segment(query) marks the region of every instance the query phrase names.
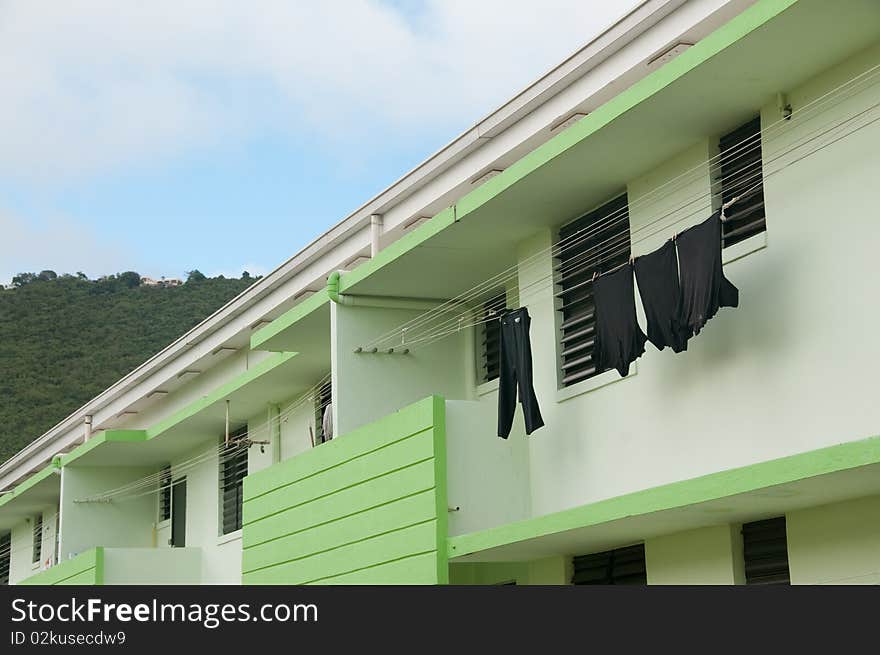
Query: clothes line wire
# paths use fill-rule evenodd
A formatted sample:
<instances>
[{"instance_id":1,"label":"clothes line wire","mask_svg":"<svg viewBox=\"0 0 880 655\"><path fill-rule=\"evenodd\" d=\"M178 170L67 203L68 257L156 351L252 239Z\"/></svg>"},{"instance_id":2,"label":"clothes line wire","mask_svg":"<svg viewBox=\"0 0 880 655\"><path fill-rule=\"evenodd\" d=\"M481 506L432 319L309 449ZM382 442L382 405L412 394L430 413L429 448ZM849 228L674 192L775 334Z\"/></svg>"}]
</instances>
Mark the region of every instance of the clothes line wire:
<instances>
[{"instance_id":1,"label":"clothes line wire","mask_svg":"<svg viewBox=\"0 0 880 655\"><path fill-rule=\"evenodd\" d=\"M790 162L766 175L763 179L767 179L771 176L784 170L790 166L856 132L880 120L880 115L864 124L816 148L810 152ZM438 339L459 332L459 327L436 332L410 342L411 349L415 352L430 345ZM538 287L540 288L530 290L536 292L545 289L548 282L555 286L555 281L552 275L532 282L519 290L521 295L520 301L525 295L529 295L530 287ZM633 242L633 244L656 235L666 230L689 217L705 211L711 208L711 204L700 208L683 218L675 220L671 224L662 226L642 239ZM497 320L497 317L488 317L462 325L460 329L464 329ZM614 253L606 254L605 258L610 259L627 251L627 246ZM753 188L758 188L763 184L763 180L759 183L754 185ZM842 125L838 124L830 132ZM873 108L880 106L879 102Z\"/></svg>"},{"instance_id":2,"label":"clothes line wire","mask_svg":"<svg viewBox=\"0 0 880 655\"><path fill-rule=\"evenodd\" d=\"M820 106L829 102L836 104L865 90L858 87L875 79L880 65L876 65L839 85L793 112L791 116L780 119L751 136L745 138L734 147L693 167L644 194L626 208L622 208L619 213L634 209L654 197L662 190L694 173L701 175L707 164L717 167L721 163L732 161L747 154L745 150L753 141L785 127L785 124L797 118L799 123L806 121L811 113L818 111ZM365 349L383 343L403 329L411 329L426 321L432 320L434 315L445 313L449 306L457 305L491 287L509 271L520 269L530 262L524 261L500 273L474 288L463 293L397 328L390 330L364 345ZM540 251L532 256L537 259L547 254ZM574 233L569 239L580 238L580 233ZM690 183L686 179L683 184Z\"/></svg>"},{"instance_id":3,"label":"clothes line wire","mask_svg":"<svg viewBox=\"0 0 880 655\"><path fill-rule=\"evenodd\" d=\"M793 152L792 151L804 146L809 141L816 137L806 138L818 131L822 131L821 136L840 127L846 122L858 117L874 108L872 107L829 129L827 125L823 125L820 129L801 136L798 143L787 150L782 151L768 160L764 163L771 164ZM678 207L660 218L645 225L632 232L637 233L668 216L678 211L687 205L692 204L700 199L700 197L710 197L715 194L707 193L703 193L685 203L682 207ZM568 269L564 269L562 273L566 273L576 267L583 267L585 257L590 257L596 254L595 249L586 252L579 256ZM609 240L617 239L622 242L627 240L625 234L618 237L613 237ZM758 172L748 178L743 178L743 182L753 179L757 179ZM753 189L749 188L746 192L740 194L741 196L747 193L752 193ZM450 319L445 322L450 325L456 319ZM408 341L412 345L415 340L411 337ZM637 243L640 239L634 239L633 244ZM601 245L607 245L603 242ZM761 186L758 183L757 187Z\"/></svg>"}]
</instances>

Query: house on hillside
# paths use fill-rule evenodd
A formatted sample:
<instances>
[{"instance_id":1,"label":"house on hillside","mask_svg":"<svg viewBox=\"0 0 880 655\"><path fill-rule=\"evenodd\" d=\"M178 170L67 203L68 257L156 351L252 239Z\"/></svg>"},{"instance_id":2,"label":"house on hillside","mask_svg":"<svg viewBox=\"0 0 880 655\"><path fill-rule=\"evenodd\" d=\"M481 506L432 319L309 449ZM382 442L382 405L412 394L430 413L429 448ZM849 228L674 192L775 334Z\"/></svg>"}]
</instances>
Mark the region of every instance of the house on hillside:
<instances>
[{"instance_id":1,"label":"house on hillside","mask_svg":"<svg viewBox=\"0 0 880 655\"><path fill-rule=\"evenodd\" d=\"M873 187L880 175L880 3L869 0L649 0L176 341L0 466L0 562L4 579L17 584L207 583L644 584L779 584L880 583L880 418L873 364L880 360L875 250L880 238Z\"/></svg>"}]
</instances>

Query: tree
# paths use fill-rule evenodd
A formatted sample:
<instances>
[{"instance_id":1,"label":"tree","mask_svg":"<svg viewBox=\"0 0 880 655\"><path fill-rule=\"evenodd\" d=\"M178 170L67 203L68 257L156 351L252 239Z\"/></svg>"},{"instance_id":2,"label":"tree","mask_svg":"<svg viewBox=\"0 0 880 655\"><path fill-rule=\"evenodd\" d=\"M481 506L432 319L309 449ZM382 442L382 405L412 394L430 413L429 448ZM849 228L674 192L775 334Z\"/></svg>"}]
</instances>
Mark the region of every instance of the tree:
<instances>
[{"instance_id":1,"label":"tree","mask_svg":"<svg viewBox=\"0 0 880 655\"><path fill-rule=\"evenodd\" d=\"M246 280L252 279L250 274L249 271L246 270L242 272L241 279Z\"/></svg>"},{"instance_id":2,"label":"tree","mask_svg":"<svg viewBox=\"0 0 880 655\"><path fill-rule=\"evenodd\" d=\"M142 280L140 275L136 272L132 271L124 271L126 272L119 273L117 277L118 281L126 288L135 288L141 285Z\"/></svg>"},{"instance_id":3,"label":"tree","mask_svg":"<svg viewBox=\"0 0 880 655\"><path fill-rule=\"evenodd\" d=\"M36 274L28 272L20 273L12 277L12 285L18 288L30 283L34 282L37 278Z\"/></svg>"},{"instance_id":4,"label":"tree","mask_svg":"<svg viewBox=\"0 0 880 655\"><path fill-rule=\"evenodd\" d=\"M49 281L57 279L57 275L54 271L50 270L43 270L38 274L37 279L41 281Z\"/></svg>"},{"instance_id":5,"label":"tree","mask_svg":"<svg viewBox=\"0 0 880 655\"><path fill-rule=\"evenodd\" d=\"M206 280L206 276L197 269L186 272L187 278L187 282L200 282Z\"/></svg>"}]
</instances>

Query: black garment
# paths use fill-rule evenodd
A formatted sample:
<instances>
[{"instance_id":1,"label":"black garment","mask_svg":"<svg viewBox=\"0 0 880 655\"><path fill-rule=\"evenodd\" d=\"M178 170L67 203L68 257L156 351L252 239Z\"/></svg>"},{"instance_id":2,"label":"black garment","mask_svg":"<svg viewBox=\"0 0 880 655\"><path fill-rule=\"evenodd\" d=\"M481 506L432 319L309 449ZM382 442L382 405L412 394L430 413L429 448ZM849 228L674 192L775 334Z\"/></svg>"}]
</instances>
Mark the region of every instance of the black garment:
<instances>
[{"instance_id":1,"label":"black garment","mask_svg":"<svg viewBox=\"0 0 880 655\"><path fill-rule=\"evenodd\" d=\"M679 234L676 239L680 271L680 280L682 295L682 320L689 336L699 334L701 329L717 312L720 307L738 307L739 291L723 274L721 251L722 245L722 224L719 210L703 222Z\"/></svg>"},{"instance_id":2,"label":"black garment","mask_svg":"<svg viewBox=\"0 0 880 655\"><path fill-rule=\"evenodd\" d=\"M597 372L614 367L623 377L628 374L630 364L644 352L644 346L647 339L637 323L634 294L633 273L632 267L627 263L618 270L598 277L593 284L596 323L595 328L595 343L593 359Z\"/></svg>"},{"instance_id":3,"label":"black garment","mask_svg":"<svg viewBox=\"0 0 880 655\"><path fill-rule=\"evenodd\" d=\"M505 439L509 436L516 407L517 388L525 419L526 434L530 434L544 425L533 386L532 356L529 335L530 317L526 308L521 308L505 313L501 318L500 361L498 407L498 436Z\"/></svg>"},{"instance_id":4,"label":"black garment","mask_svg":"<svg viewBox=\"0 0 880 655\"><path fill-rule=\"evenodd\" d=\"M660 350L669 345L675 353L686 350L688 337L687 330L681 319L681 311L682 299L675 243L670 239L663 246L648 254L636 258L634 267L640 295L647 319L647 338Z\"/></svg>"}]
</instances>

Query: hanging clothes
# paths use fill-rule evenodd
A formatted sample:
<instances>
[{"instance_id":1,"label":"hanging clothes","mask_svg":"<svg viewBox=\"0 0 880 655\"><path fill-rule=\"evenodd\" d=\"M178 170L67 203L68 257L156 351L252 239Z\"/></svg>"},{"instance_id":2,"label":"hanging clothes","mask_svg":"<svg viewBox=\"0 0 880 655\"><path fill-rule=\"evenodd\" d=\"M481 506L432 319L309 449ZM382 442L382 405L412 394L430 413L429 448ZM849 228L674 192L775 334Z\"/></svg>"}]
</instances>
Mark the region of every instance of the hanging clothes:
<instances>
[{"instance_id":1,"label":"hanging clothes","mask_svg":"<svg viewBox=\"0 0 880 655\"><path fill-rule=\"evenodd\" d=\"M721 211L719 210L703 222L686 230L676 237L680 274L680 281L682 296L682 320L689 336L698 334L702 328L717 312L720 307L738 307L739 291L723 274L721 251L722 247L722 230Z\"/></svg>"},{"instance_id":2,"label":"hanging clothes","mask_svg":"<svg viewBox=\"0 0 880 655\"><path fill-rule=\"evenodd\" d=\"M635 304L632 266L628 263L615 271L599 276L593 283L593 292L596 322L595 329L595 343L593 359L597 372L612 368L616 369L623 378L628 374L630 364L643 354L647 338L637 323Z\"/></svg>"},{"instance_id":3,"label":"hanging clothes","mask_svg":"<svg viewBox=\"0 0 880 655\"><path fill-rule=\"evenodd\" d=\"M332 403L328 403L324 409L322 417L322 426L323 439L325 442L330 440L334 437L333 430L332 407Z\"/></svg>"},{"instance_id":4,"label":"hanging clothes","mask_svg":"<svg viewBox=\"0 0 880 655\"><path fill-rule=\"evenodd\" d=\"M521 308L504 313L501 318L500 360L498 406L498 436L505 439L509 436L516 407L517 391L523 411L527 436L544 425L533 385L532 356L529 333L530 327L530 317L526 308Z\"/></svg>"},{"instance_id":5,"label":"hanging clothes","mask_svg":"<svg viewBox=\"0 0 880 655\"><path fill-rule=\"evenodd\" d=\"M647 338L659 351L668 345L676 353L687 350L688 331L681 318L682 295L679 280L678 260L674 241L670 239L659 248L651 253L637 257L634 263L634 269L640 295L647 319Z\"/></svg>"}]
</instances>

